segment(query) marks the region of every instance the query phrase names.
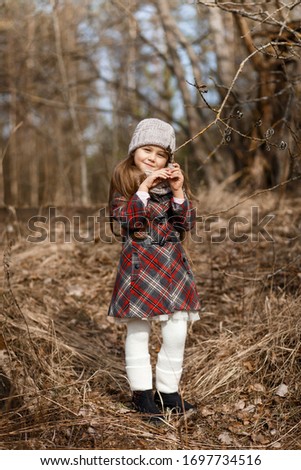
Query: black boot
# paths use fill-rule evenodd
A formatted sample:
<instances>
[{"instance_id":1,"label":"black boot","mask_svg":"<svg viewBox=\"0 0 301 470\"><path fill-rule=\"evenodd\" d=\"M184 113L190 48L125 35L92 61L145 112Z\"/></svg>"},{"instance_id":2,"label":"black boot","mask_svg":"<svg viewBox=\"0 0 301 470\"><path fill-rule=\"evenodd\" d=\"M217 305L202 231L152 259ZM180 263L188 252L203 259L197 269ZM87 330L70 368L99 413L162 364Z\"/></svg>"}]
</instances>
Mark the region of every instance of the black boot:
<instances>
[{"instance_id":1,"label":"black boot","mask_svg":"<svg viewBox=\"0 0 301 470\"><path fill-rule=\"evenodd\" d=\"M154 401L153 390L146 390L144 391L133 391L132 400L133 405L136 410L144 414L146 419L152 422L157 423L161 422L164 418L159 409L156 405Z\"/></svg>"},{"instance_id":2,"label":"black boot","mask_svg":"<svg viewBox=\"0 0 301 470\"><path fill-rule=\"evenodd\" d=\"M186 413L191 410L191 411L195 411L196 409L193 405L184 400L178 392L170 393L165 393L156 391L154 399L155 403L162 409L167 408L171 409L174 413L182 413L180 414Z\"/></svg>"}]
</instances>

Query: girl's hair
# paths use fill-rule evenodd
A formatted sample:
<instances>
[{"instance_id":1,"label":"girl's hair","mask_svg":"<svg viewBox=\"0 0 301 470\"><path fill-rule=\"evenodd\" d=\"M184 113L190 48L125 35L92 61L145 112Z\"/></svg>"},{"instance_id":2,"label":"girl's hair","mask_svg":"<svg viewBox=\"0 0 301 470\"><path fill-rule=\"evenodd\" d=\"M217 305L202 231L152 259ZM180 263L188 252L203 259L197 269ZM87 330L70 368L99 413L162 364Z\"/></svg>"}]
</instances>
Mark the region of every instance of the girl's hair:
<instances>
[{"instance_id":1,"label":"girl's hair","mask_svg":"<svg viewBox=\"0 0 301 470\"><path fill-rule=\"evenodd\" d=\"M109 197L109 206L111 206L111 203L114 192L117 192L122 195L128 200L138 189L143 180L146 178L146 175L139 170L136 166L134 162L134 153L131 153L128 157L121 161L115 168L111 179Z\"/></svg>"}]
</instances>

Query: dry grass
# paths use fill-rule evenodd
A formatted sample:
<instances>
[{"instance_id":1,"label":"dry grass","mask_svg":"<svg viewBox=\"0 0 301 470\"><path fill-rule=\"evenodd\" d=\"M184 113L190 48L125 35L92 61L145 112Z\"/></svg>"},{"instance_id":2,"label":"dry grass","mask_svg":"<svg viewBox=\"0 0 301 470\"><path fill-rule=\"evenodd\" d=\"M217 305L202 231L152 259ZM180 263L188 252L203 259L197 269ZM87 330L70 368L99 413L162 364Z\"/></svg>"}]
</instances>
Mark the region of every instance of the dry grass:
<instances>
[{"instance_id":1,"label":"dry grass","mask_svg":"<svg viewBox=\"0 0 301 470\"><path fill-rule=\"evenodd\" d=\"M110 322L106 315L112 289L120 247L119 243L107 244L50 243L30 244L25 241L26 229L24 223L18 226L19 235L11 249L3 241L4 259L0 348L2 373L11 381L0 380L0 449L87 449L214 449L219 448L300 449L300 383L301 361L300 325L301 301L300 293L301 261L300 233L301 223L300 200L280 197L274 194L266 194L256 200L250 200L228 212L223 212L218 220L210 219L210 230L202 234L204 243L190 243L190 254L203 304L202 320L191 326L187 343L185 369L182 384L184 396L197 402L199 412L188 419L167 416L168 424L160 427L143 422L130 407L130 395L125 375L123 354L124 328ZM209 214L233 205L242 197L217 190L199 197L199 214ZM268 226L273 241L266 241L260 236L252 241L250 235L255 225L250 220L251 206L259 206L261 220L268 212L276 215ZM236 235L249 234L246 243L235 243L227 237L222 243L210 243L210 237L220 235L232 216L244 217L250 221L237 227ZM154 361L160 342L159 325L154 325L151 354Z\"/></svg>"}]
</instances>

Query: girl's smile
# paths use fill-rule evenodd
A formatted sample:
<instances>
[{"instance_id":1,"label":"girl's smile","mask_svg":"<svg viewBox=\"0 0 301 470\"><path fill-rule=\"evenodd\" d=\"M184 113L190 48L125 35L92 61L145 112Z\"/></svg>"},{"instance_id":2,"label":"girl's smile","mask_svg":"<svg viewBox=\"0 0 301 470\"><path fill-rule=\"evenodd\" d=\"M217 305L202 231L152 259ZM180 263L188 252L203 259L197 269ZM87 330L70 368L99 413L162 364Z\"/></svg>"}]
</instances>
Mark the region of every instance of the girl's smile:
<instances>
[{"instance_id":1,"label":"girl's smile","mask_svg":"<svg viewBox=\"0 0 301 470\"><path fill-rule=\"evenodd\" d=\"M147 146L140 147L135 151L134 156L134 162L137 168L143 172L148 171L155 171L163 168L167 165L168 156L165 150L158 146L151 145Z\"/></svg>"}]
</instances>

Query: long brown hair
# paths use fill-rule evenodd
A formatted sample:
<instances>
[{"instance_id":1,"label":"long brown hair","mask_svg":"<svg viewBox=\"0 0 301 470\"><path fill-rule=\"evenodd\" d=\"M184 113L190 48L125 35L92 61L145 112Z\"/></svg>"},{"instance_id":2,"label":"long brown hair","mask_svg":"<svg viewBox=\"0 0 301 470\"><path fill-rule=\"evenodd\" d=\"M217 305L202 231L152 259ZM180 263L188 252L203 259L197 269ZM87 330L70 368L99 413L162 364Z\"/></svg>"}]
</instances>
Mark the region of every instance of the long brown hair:
<instances>
[{"instance_id":1,"label":"long brown hair","mask_svg":"<svg viewBox=\"0 0 301 470\"><path fill-rule=\"evenodd\" d=\"M147 176L137 168L134 162L134 153L131 153L128 157L121 161L114 169L110 184L109 201L109 206L110 208L114 192L117 192L122 195L127 199L130 199L133 194L137 191L139 187L142 182Z\"/></svg>"}]
</instances>

